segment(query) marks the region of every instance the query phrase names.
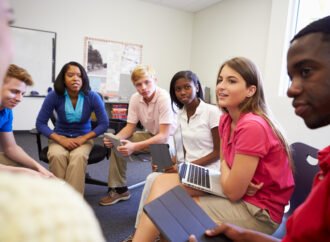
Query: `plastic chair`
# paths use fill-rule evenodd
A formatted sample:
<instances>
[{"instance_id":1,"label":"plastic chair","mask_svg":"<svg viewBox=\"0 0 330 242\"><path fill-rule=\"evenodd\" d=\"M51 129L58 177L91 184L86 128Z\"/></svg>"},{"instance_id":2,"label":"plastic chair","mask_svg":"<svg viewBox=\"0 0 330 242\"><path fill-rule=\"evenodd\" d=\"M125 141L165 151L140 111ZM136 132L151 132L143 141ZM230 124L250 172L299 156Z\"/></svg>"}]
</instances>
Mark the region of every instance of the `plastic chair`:
<instances>
[{"instance_id":1,"label":"plastic chair","mask_svg":"<svg viewBox=\"0 0 330 242\"><path fill-rule=\"evenodd\" d=\"M292 156L295 166L294 172L295 180L295 188L292 196L290 200L289 210L285 213L280 226L275 232L272 236L279 238L283 238L286 232L286 222L288 218L299 205L304 202L310 192L313 182L314 177L319 170L318 164L312 164L308 161L308 157L317 158L318 149L303 143L298 142L290 145Z\"/></svg>"}]
</instances>

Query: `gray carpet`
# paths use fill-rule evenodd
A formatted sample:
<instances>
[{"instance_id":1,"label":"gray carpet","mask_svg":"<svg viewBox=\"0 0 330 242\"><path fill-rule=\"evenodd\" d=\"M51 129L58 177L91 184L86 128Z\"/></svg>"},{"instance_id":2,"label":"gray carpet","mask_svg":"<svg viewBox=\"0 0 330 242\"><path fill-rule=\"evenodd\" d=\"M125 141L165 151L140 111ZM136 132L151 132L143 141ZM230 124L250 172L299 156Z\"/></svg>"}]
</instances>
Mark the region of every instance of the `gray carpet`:
<instances>
[{"instance_id":1,"label":"gray carpet","mask_svg":"<svg viewBox=\"0 0 330 242\"><path fill-rule=\"evenodd\" d=\"M103 186L92 185L86 184L85 193L85 199L93 209L100 223L104 236L108 242L117 242L121 241L130 235L134 229L135 217L143 187L141 186L130 191L131 193L131 200L120 202L111 206L99 206L98 202L102 196L106 195L107 187ZM149 155L140 155L132 161L128 163L127 177L128 186L138 183L144 180L147 175L151 172L151 166L149 161L145 161L150 158ZM30 155L38 161L37 146L35 137L27 132L21 132L15 132L16 142ZM106 159L101 162L88 166L88 171L91 176L100 180L107 181L109 163ZM43 138L43 144L47 145L47 140ZM41 162L43 165L48 166L42 162Z\"/></svg>"}]
</instances>

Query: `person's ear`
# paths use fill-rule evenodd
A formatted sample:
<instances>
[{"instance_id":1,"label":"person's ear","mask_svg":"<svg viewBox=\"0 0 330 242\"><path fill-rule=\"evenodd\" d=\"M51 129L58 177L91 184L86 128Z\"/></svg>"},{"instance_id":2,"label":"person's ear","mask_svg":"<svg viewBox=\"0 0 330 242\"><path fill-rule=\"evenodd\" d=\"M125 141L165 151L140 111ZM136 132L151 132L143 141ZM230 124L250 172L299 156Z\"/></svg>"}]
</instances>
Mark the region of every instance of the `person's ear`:
<instances>
[{"instance_id":1,"label":"person's ear","mask_svg":"<svg viewBox=\"0 0 330 242\"><path fill-rule=\"evenodd\" d=\"M255 94L256 90L256 86L254 85L250 85L252 86L248 87L247 97L249 97L249 98L253 96Z\"/></svg>"}]
</instances>

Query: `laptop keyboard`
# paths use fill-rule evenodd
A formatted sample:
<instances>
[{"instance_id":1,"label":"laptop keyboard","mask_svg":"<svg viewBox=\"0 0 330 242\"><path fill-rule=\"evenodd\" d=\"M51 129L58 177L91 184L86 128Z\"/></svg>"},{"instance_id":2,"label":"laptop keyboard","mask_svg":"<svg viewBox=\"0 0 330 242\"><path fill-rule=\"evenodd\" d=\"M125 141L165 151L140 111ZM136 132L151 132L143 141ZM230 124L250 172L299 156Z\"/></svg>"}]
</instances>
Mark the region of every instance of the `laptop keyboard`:
<instances>
[{"instance_id":1,"label":"laptop keyboard","mask_svg":"<svg viewBox=\"0 0 330 242\"><path fill-rule=\"evenodd\" d=\"M187 166L187 164L186 163L182 163L180 166L179 173L180 179L184 178L186 174Z\"/></svg>"},{"instance_id":2,"label":"laptop keyboard","mask_svg":"<svg viewBox=\"0 0 330 242\"><path fill-rule=\"evenodd\" d=\"M192 183L200 186L210 188L210 183L209 170L202 167L194 166L190 166L190 168L187 180ZM185 170L184 173L186 173L186 167L183 169Z\"/></svg>"}]
</instances>

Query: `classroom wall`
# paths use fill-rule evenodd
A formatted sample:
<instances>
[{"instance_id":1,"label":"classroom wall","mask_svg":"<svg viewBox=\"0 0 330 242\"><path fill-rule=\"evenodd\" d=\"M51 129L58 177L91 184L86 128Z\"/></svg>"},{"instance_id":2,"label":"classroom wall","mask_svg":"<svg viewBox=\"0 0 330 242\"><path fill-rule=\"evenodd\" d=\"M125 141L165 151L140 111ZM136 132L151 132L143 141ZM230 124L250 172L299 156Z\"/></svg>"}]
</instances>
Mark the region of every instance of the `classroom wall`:
<instances>
[{"instance_id":1,"label":"classroom wall","mask_svg":"<svg viewBox=\"0 0 330 242\"><path fill-rule=\"evenodd\" d=\"M193 40L192 47L192 68L199 76L206 86L211 87L212 99L215 103L215 83L219 67L223 61L235 56L244 56L254 61L258 66L263 76L265 93L268 103L274 115L283 128L287 136L290 143L300 141L312 144L319 148L326 147L329 143L330 127L313 130L308 129L302 120L294 114L294 110L291 105L292 101L285 94L279 94L279 90L280 82L288 76L282 74L282 72L286 73L285 65L287 48L290 37L289 32L288 19L292 18L293 13L291 8L295 1L291 0L224 0L218 4L197 13L194 18Z\"/></svg>"},{"instance_id":2,"label":"classroom wall","mask_svg":"<svg viewBox=\"0 0 330 242\"><path fill-rule=\"evenodd\" d=\"M211 87L212 98L215 102L214 91L216 77L219 66L225 60L237 55L249 57L258 65L264 78L264 84L267 100L275 116L284 129L290 142L301 141L312 144L319 148L328 145L328 139L330 132L330 127L313 130L307 129L301 118L295 116L290 99L283 95L279 95L279 85L282 78L282 68L285 58L288 39L288 30L287 21L292 15L290 7L294 0L225 0L195 14L187 13L135 0L60 0L54 1L32 0L10 0L15 11L16 21L15 25L20 26L54 31L58 33L57 50L57 73L64 63L72 59L83 62L83 36L95 37L135 43L143 45L143 62L153 64L158 71L160 86L168 89L169 81L173 74L178 70L190 68L197 73L204 85ZM42 99L27 98L14 110L15 114L14 130L23 130L34 124L34 114L41 104ZM25 110L31 110L28 114Z\"/></svg>"},{"instance_id":3,"label":"classroom wall","mask_svg":"<svg viewBox=\"0 0 330 242\"><path fill-rule=\"evenodd\" d=\"M193 18L193 14L135 0L58 0L54 1L34 0L11 0L11 4L15 12L15 26L32 28L53 31L57 33L56 70L56 75L66 62L73 60L83 63L84 59L84 37L86 36L139 44L143 45L142 63L151 64L156 68L159 81L159 86L168 89L170 79L178 69L186 69L190 68ZM23 102L14 109L14 130L28 130L34 126L36 116L35 112L41 105L43 98L25 98ZM27 116L27 110L31 110Z\"/></svg>"}]
</instances>

